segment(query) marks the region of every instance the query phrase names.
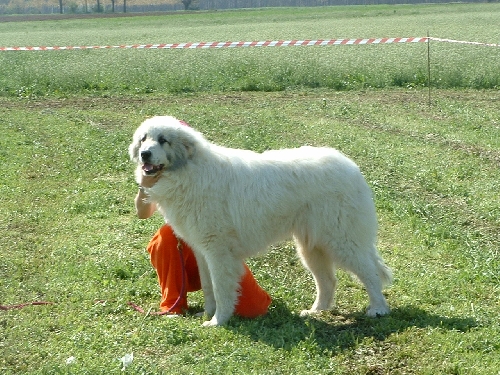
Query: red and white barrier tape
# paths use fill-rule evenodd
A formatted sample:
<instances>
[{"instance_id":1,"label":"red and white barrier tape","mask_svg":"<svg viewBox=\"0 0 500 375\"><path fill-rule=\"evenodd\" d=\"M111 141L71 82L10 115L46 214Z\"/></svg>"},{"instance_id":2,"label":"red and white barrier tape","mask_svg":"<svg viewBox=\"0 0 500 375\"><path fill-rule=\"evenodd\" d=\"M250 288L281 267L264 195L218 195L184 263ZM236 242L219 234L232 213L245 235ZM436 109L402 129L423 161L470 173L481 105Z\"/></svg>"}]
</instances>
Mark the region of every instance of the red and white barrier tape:
<instances>
[{"instance_id":1,"label":"red and white barrier tape","mask_svg":"<svg viewBox=\"0 0 500 375\"><path fill-rule=\"evenodd\" d=\"M463 41L448 39L439 38L431 37L430 40L434 41L452 43L465 44L474 45L485 46L496 47L500 47L500 44L486 43L477 42L467 41Z\"/></svg>"},{"instance_id":2,"label":"red and white barrier tape","mask_svg":"<svg viewBox=\"0 0 500 375\"><path fill-rule=\"evenodd\" d=\"M298 46L315 46L348 45L379 44L404 43L410 43L427 42L428 37L410 37L408 38L381 38L359 39L341 39L319 40L297 40L255 41L247 42L243 41L235 42L207 42L185 43L153 44L117 45L97 46L63 46L13 47L0 47L0 51L38 51L61 50L79 50L102 49L197 49L220 48L255 47L275 47Z\"/></svg>"},{"instance_id":3,"label":"red and white barrier tape","mask_svg":"<svg viewBox=\"0 0 500 375\"><path fill-rule=\"evenodd\" d=\"M226 48L251 47L276 47L299 46L321 46L344 45L386 44L399 43L415 43L432 41L487 46L500 47L500 44L485 43L447 39L431 37L403 37L399 38L379 38L357 39L340 39L318 40L282 40L223 42L204 42L184 43L150 44L116 45L96 46L37 46L15 47L0 47L0 51L40 51L63 50L121 49L193 49Z\"/></svg>"}]
</instances>

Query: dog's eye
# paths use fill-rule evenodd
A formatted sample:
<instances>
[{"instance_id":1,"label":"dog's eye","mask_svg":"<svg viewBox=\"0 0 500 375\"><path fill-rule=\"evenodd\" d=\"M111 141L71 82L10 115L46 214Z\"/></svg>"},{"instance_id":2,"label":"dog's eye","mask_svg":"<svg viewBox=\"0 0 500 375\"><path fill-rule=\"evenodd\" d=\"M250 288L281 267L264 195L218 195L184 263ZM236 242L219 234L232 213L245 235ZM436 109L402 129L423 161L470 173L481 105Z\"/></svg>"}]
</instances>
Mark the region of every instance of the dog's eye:
<instances>
[{"instance_id":1,"label":"dog's eye","mask_svg":"<svg viewBox=\"0 0 500 375\"><path fill-rule=\"evenodd\" d=\"M145 141L147 137L147 135L144 135L141 139L140 141L142 142L146 142Z\"/></svg>"},{"instance_id":2,"label":"dog's eye","mask_svg":"<svg viewBox=\"0 0 500 375\"><path fill-rule=\"evenodd\" d=\"M158 143L159 141L160 145L164 145L162 144L166 143L170 145L170 142L162 135L160 135L158 139Z\"/></svg>"}]
</instances>

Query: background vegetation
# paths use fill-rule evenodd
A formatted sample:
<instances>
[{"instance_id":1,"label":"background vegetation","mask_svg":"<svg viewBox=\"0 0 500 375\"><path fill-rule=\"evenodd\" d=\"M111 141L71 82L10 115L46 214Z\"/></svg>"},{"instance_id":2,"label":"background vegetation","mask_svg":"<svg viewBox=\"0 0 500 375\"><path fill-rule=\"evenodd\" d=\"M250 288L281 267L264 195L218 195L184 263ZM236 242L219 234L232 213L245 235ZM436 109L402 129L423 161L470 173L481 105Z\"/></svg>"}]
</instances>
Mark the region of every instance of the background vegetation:
<instances>
[{"instance_id":1,"label":"background vegetation","mask_svg":"<svg viewBox=\"0 0 500 375\"><path fill-rule=\"evenodd\" d=\"M73 14L105 13L109 15L128 12L140 12L192 10L211 10L277 7L304 7L357 5L398 4L447 3L447 0L328 0L128 0L10 0L0 0L0 14L52 14L56 13ZM469 3L498 2L498 0L468 0Z\"/></svg>"},{"instance_id":2,"label":"background vegetation","mask_svg":"<svg viewBox=\"0 0 500 375\"><path fill-rule=\"evenodd\" d=\"M302 88L329 88L339 90L394 87L421 87L427 85L427 44L418 44L285 48L257 48L214 50L124 50L0 53L0 95L17 96L73 95L83 92L104 94L121 93L240 91L279 91ZM489 43L498 42L500 7L495 4L457 4L451 5L407 7L400 6L308 8L271 9L250 11L109 19L19 22L14 29L11 23L0 23L0 45L9 46L49 45L55 46L146 44L208 41L247 40L361 38L425 36L428 30L431 36ZM433 42L431 48L432 87L489 89L500 87L500 48L441 43Z\"/></svg>"},{"instance_id":3,"label":"background vegetation","mask_svg":"<svg viewBox=\"0 0 500 375\"><path fill-rule=\"evenodd\" d=\"M450 81L450 68L469 83L482 74L493 77L499 72L483 68L498 61L496 48L433 44L434 89L431 106L421 84L351 85L335 91L326 85L308 85L305 79L322 82L331 69L338 74L360 74L382 83L402 72L409 77L425 70L425 45L376 46L198 51L132 51L0 52L0 233L0 305L47 300L54 304L0 312L0 372L7 374L122 374L120 358L133 352L134 359L124 372L151 374L250 374L497 374L500 367L499 215L500 124L498 87L457 85L438 89L439 80ZM314 286L309 274L302 268L289 241L275 245L268 254L248 261L255 275L274 300L268 316L253 320L233 318L226 328L202 329L202 319L191 314L202 309L202 293L190 295L191 311L187 317L175 319L142 315L127 307L128 300L154 310L160 302L156 278L143 248L162 221L158 216L144 222L134 217L133 198L137 190L126 151L135 127L148 116L170 113L189 122L216 143L259 151L305 144L336 147L354 159L360 166L374 192L379 216L379 249L395 274L395 283L386 293L393 314L379 319L365 318L366 292L348 275L341 271L337 307L316 317L301 319L297 313L312 304ZM379 7L274 10L106 20L82 20L0 24L0 45L113 44L200 41L209 36L215 40L285 39L422 35L427 27L438 37L493 42L499 30L491 15L498 11L493 5L454 5L447 6ZM274 90L273 72L280 71L287 84ZM260 91L248 91L252 82Z\"/></svg>"}]
</instances>

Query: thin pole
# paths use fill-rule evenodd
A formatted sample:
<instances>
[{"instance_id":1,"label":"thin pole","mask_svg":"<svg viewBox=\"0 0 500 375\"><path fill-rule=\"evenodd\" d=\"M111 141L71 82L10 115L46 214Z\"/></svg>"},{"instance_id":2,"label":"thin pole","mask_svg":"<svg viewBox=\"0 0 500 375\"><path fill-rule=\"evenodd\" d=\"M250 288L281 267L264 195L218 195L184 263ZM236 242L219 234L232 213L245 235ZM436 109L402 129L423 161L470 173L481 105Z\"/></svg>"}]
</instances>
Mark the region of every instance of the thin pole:
<instances>
[{"instance_id":1,"label":"thin pole","mask_svg":"<svg viewBox=\"0 0 500 375\"><path fill-rule=\"evenodd\" d=\"M430 57L430 43L429 30L427 33L427 60L428 80L428 103L430 107L431 105L431 76Z\"/></svg>"}]
</instances>

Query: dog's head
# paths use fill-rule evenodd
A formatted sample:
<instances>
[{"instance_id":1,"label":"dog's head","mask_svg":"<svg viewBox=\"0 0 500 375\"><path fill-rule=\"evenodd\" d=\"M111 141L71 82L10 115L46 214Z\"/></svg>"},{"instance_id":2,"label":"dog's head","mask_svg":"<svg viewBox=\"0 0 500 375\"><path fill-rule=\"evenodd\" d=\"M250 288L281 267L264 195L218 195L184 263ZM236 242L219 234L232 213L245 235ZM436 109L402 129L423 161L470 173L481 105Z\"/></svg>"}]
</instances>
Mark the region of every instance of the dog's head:
<instances>
[{"instance_id":1,"label":"dog's head","mask_svg":"<svg viewBox=\"0 0 500 375\"><path fill-rule=\"evenodd\" d=\"M172 171L184 166L195 153L196 136L196 132L188 127L185 123L171 116L156 116L143 122L134 133L133 140L129 147L129 152L131 160L139 165L145 175L155 175L163 171Z\"/></svg>"}]
</instances>

